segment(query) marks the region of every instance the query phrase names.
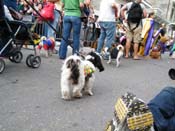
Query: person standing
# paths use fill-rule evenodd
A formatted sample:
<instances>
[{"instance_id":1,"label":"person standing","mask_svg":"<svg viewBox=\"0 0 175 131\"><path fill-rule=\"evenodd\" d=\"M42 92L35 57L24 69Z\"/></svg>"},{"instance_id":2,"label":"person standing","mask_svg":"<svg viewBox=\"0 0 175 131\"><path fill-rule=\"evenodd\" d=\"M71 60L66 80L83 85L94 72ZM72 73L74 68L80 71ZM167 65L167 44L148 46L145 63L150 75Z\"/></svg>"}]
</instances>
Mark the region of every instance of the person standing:
<instances>
[{"instance_id":1,"label":"person standing","mask_svg":"<svg viewBox=\"0 0 175 131\"><path fill-rule=\"evenodd\" d=\"M54 20L53 21L49 21L49 22L52 26L53 28L57 29L59 22L60 20L61 22L62 9L62 5L61 0L47 0L47 2L51 2L55 4L54 13ZM48 38L52 37L52 38L56 39L56 34L54 30L46 23L45 26L45 34L47 37Z\"/></svg>"},{"instance_id":2,"label":"person standing","mask_svg":"<svg viewBox=\"0 0 175 131\"><path fill-rule=\"evenodd\" d=\"M101 0L100 7L99 16L98 20L100 27L101 31L100 36L98 41L97 50L95 50L99 53L101 53L102 47L103 49L105 39L106 39L105 48L105 52L106 54L108 50L111 46L115 39L116 25L116 18L115 14L118 14L115 12L119 10L118 7L117 2L116 4L115 0Z\"/></svg>"},{"instance_id":3,"label":"person standing","mask_svg":"<svg viewBox=\"0 0 175 131\"><path fill-rule=\"evenodd\" d=\"M141 33L142 29L141 22L143 17L144 19L147 15L144 5L140 2L142 2L142 0L135 0L134 2L130 2L124 5L121 10L121 14L124 19L126 19L123 21L126 21L127 25L126 35L127 39L126 46L126 51L125 58L127 58L129 57L129 53L131 45L131 42L135 43L134 44L134 53L133 58L134 60L138 60L138 48L139 44L141 41ZM126 14L125 16L125 11L127 11Z\"/></svg>"},{"instance_id":4,"label":"person standing","mask_svg":"<svg viewBox=\"0 0 175 131\"><path fill-rule=\"evenodd\" d=\"M84 0L62 0L64 10L63 27L63 37L61 41L61 44L59 50L59 58L61 59L65 59L67 54L67 47L69 43L68 44L68 40L70 36L71 30L73 31L73 54L77 54L75 53L79 52L80 40L81 21L81 17L80 19L81 13L81 8L83 8L84 4Z\"/></svg>"},{"instance_id":5,"label":"person standing","mask_svg":"<svg viewBox=\"0 0 175 131\"><path fill-rule=\"evenodd\" d=\"M157 45L157 44L160 39L160 37L165 35L166 31L165 24L163 22L160 27L156 32L154 35L154 39L153 46Z\"/></svg>"}]
</instances>

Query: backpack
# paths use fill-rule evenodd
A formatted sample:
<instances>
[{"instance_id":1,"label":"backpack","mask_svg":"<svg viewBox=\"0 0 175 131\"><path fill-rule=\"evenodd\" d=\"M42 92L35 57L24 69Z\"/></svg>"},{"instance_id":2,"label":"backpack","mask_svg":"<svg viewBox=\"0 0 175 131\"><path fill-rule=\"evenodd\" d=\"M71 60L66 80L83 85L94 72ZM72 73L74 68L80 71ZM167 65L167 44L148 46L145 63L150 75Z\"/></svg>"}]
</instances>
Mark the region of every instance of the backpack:
<instances>
[{"instance_id":1,"label":"backpack","mask_svg":"<svg viewBox=\"0 0 175 131\"><path fill-rule=\"evenodd\" d=\"M143 11L141 7L140 3L133 2L130 9L128 11L128 16L127 20L129 24L131 22L132 23L136 23L137 24L135 28L133 29L131 30L133 30L138 27L138 24L139 26L141 19L142 21Z\"/></svg>"}]
</instances>

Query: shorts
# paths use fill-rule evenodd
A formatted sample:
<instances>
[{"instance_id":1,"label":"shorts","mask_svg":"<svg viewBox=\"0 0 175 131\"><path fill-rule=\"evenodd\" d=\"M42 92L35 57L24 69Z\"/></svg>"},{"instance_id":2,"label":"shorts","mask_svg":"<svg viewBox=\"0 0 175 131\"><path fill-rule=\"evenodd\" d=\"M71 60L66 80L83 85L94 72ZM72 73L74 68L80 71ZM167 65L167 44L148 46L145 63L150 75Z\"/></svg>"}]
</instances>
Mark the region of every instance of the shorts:
<instances>
[{"instance_id":1,"label":"shorts","mask_svg":"<svg viewBox=\"0 0 175 131\"><path fill-rule=\"evenodd\" d=\"M136 24L132 24L132 22L130 25L131 29L129 27L127 24L126 37L126 38L134 43L135 43L139 44L141 41L141 34L142 28L140 24L136 29L135 28L132 32L131 30L132 29L136 27Z\"/></svg>"}]
</instances>

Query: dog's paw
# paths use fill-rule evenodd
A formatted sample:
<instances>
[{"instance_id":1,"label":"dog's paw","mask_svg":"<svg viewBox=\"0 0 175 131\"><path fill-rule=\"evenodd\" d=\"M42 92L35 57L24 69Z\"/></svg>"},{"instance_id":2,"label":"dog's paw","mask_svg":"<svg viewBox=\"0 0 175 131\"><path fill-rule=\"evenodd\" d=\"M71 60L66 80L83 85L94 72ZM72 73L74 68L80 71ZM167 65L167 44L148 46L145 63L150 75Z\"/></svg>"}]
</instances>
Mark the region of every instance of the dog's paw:
<instances>
[{"instance_id":1,"label":"dog's paw","mask_svg":"<svg viewBox=\"0 0 175 131\"><path fill-rule=\"evenodd\" d=\"M93 96L93 95L92 91L90 91L87 93L91 96Z\"/></svg>"},{"instance_id":2,"label":"dog's paw","mask_svg":"<svg viewBox=\"0 0 175 131\"><path fill-rule=\"evenodd\" d=\"M85 96L86 95L93 96L93 95L92 91L91 91L87 90L89 91L84 91Z\"/></svg>"},{"instance_id":3,"label":"dog's paw","mask_svg":"<svg viewBox=\"0 0 175 131\"><path fill-rule=\"evenodd\" d=\"M72 99L70 98L72 97L60 97L64 100L68 100L67 101Z\"/></svg>"},{"instance_id":4,"label":"dog's paw","mask_svg":"<svg viewBox=\"0 0 175 131\"><path fill-rule=\"evenodd\" d=\"M78 91L77 91L73 93L73 97L76 98L81 98L82 97L82 93L81 93Z\"/></svg>"},{"instance_id":5,"label":"dog's paw","mask_svg":"<svg viewBox=\"0 0 175 131\"><path fill-rule=\"evenodd\" d=\"M65 92L63 93L61 98L65 100L70 100L71 98L71 97L68 92Z\"/></svg>"},{"instance_id":6,"label":"dog's paw","mask_svg":"<svg viewBox=\"0 0 175 131\"><path fill-rule=\"evenodd\" d=\"M116 64L117 69L120 65L121 64Z\"/></svg>"},{"instance_id":7,"label":"dog's paw","mask_svg":"<svg viewBox=\"0 0 175 131\"><path fill-rule=\"evenodd\" d=\"M107 61L107 64L111 64L111 61Z\"/></svg>"}]
</instances>

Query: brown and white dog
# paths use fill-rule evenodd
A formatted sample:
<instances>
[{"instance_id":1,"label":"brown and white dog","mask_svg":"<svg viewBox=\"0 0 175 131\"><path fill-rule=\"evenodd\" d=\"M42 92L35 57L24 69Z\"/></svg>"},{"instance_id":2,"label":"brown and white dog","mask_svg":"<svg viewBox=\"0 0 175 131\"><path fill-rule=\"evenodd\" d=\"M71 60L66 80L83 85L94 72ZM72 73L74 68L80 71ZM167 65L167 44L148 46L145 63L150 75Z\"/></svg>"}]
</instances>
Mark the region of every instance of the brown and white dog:
<instances>
[{"instance_id":1,"label":"brown and white dog","mask_svg":"<svg viewBox=\"0 0 175 131\"><path fill-rule=\"evenodd\" d=\"M121 44L115 45L117 44L112 44L112 47L109 49L105 48L104 51L108 53L106 53L108 56L108 62L106 63L110 64L112 61L113 60L117 61L116 62L116 67L119 67L121 62L121 57L123 56L124 52L124 48Z\"/></svg>"}]
</instances>

